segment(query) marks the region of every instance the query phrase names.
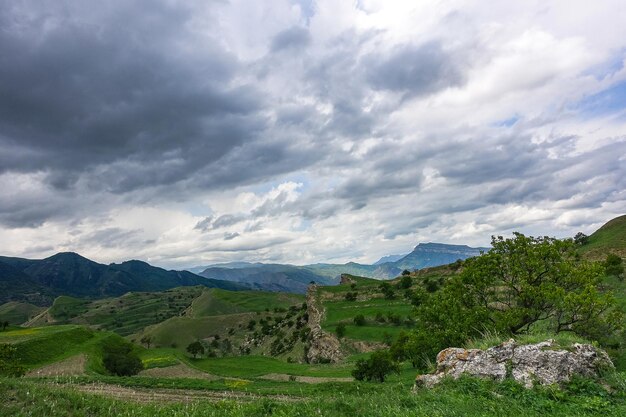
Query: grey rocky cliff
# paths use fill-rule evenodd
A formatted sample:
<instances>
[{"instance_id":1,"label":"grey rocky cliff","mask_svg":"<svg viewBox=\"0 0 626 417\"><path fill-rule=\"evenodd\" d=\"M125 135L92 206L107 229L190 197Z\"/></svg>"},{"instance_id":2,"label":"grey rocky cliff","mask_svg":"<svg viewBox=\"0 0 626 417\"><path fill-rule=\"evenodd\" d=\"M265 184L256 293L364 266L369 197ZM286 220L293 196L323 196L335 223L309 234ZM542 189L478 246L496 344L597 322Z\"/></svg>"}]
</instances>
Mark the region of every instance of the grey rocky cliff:
<instances>
[{"instance_id":1,"label":"grey rocky cliff","mask_svg":"<svg viewBox=\"0 0 626 417\"><path fill-rule=\"evenodd\" d=\"M328 333L322 330L321 325L324 315L324 311L317 299L317 285L312 284L308 287L306 300L307 304L308 321L308 325L310 329L310 345L307 351L307 361L310 363L328 362L333 363L339 362L344 356L342 352L340 343L336 336Z\"/></svg>"},{"instance_id":2,"label":"grey rocky cliff","mask_svg":"<svg viewBox=\"0 0 626 417\"><path fill-rule=\"evenodd\" d=\"M591 345L585 344L573 344L571 350L556 350L554 341L550 340L535 344L519 345L512 339L499 345L485 350L475 349L448 348L440 352L437 356L437 369L434 374L418 375L415 384L415 388L424 387L431 387L440 382L446 376L457 378L464 374L501 381L509 377L529 388L536 382L542 385L559 384L570 380L573 375L579 375L589 377L598 377L604 369L613 369L613 365L606 352Z\"/></svg>"}]
</instances>

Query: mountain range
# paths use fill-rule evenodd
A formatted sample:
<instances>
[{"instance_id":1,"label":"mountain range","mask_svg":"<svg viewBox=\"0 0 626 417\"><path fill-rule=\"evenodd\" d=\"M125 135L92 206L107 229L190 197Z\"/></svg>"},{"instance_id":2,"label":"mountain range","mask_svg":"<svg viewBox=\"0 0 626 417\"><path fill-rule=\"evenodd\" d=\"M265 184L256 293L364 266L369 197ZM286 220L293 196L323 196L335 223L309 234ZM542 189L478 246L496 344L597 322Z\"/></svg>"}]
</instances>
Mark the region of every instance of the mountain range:
<instances>
[{"instance_id":1,"label":"mountain range","mask_svg":"<svg viewBox=\"0 0 626 417\"><path fill-rule=\"evenodd\" d=\"M375 264L370 265L351 262L343 264L330 264L322 263L303 266L239 262L212 265L180 271L168 270L152 266L145 262L134 260L106 265L95 262L72 252L64 252L39 260L0 256L0 304L9 301L23 301L38 305L49 305L57 295L67 295L88 298L98 298L123 295L128 292L151 291L161 291L176 287L201 285L206 287L233 290L253 289L297 293L304 293L311 281L324 285L337 284L343 273L381 279L397 277L405 269L418 269L446 264L478 255L481 249L464 246L427 243L417 245L412 252L404 256L396 255L385 257Z\"/></svg>"},{"instance_id":2,"label":"mountain range","mask_svg":"<svg viewBox=\"0 0 626 417\"><path fill-rule=\"evenodd\" d=\"M176 287L200 285L231 290L248 289L248 286L230 281L204 278L187 271L170 271L150 265L141 261L133 260L117 264L103 265L71 252L64 252L39 260L9 257L0 257L0 303L12 300L29 302L40 305L50 304L57 295L96 298L121 295L131 291L160 291Z\"/></svg>"},{"instance_id":3,"label":"mountain range","mask_svg":"<svg viewBox=\"0 0 626 417\"><path fill-rule=\"evenodd\" d=\"M459 259L463 260L478 255L489 248L474 248L463 245L452 245L437 243L419 243L410 254L385 256L372 265L350 262L343 264L334 264L322 263L300 266L280 264L272 264L237 262L190 268L189 270L207 278L229 280L247 284L254 288L276 291L299 292L304 292L311 281L324 285L329 285L338 283L340 275L344 273L361 276L382 279L393 278L401 274L404 269L412 270L448 264L454 262Z\"/></svg>"}]
</instances>

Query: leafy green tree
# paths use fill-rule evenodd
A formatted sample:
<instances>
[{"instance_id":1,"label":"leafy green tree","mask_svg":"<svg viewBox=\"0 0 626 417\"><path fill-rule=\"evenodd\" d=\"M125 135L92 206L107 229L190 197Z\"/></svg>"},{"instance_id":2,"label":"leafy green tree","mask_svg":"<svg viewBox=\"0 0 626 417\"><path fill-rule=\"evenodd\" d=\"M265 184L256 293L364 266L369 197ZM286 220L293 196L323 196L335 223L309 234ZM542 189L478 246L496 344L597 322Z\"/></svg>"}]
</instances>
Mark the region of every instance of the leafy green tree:
<instances>
[{"instance_id":1,"label":"leafy green tree","mask_svg":"<svg viewBox=\"0 0 626 417\"><path fill-rule=\"evenodd\" d=\"M144 345L149 349L152 342L152 338L150 336L146 335L141 338L140 343L142 343Z\"/></svg>"},{"instance_id":2,"label":"leafy green tree","mask_svg":"<svg viewBox=\"0 0 626 417\"><path fill-rule=\"evenodd\" d=\"M614 308L614 301L610 293L600 292L599 287L604 271L601 264L580 260L573 240L559 240L547 237L528 237L516 232L513 238L493 237L491 250L487 253L465 261L463 271L446 282L442 289L426 297L416 309L416 330L412 342L417 350L431 358L444 347L459 345L469 338L477 336L483 329L488 328L503 334L515 334L528 331L534 324L542 322L556 332L572 331L585 336L592 336L611 331L620 325L623 316Z\"/></svg>"},{"instance_id":3,"label":"leafy green tree","mask_svg":"<svg viewBox=\"0 0 626 417\"><path fill-rule=\"evenodd\" d=\"M344 323L341 323L336 326L335 332L338 338L340 338L340 339L344 337L346 332L346 327Z\"/></svg>"},{"instance_id":4,"label":"leafy green tree","mask_svg":"<svg viewBox=\"0 0 626 417\"><path fill-rule=\"evenodd\" d=\"M393 372L398 373L400 369L399 365L393 358L389 351L384 350L380 350L372 353L368 359L360 359L356 362L356 366L352 373L354 378L361 381L365 380L370 381L384 382L388 375Z\"/></svg>"},{"instance_id":5,"label":"leafy green tree","mask_svg":"<svg viewBox=\"0 0 626 417\"><path fill-rule=\"evenodd\" d=\"M391 299L395 298L395 293L393 287L388 282L384 282L379 285L380 292L381 291L382 292L385 298L390 300Z\"/></svg>"},{"instance_id":6,"label":"leafy green tree","mask_svg":"<svg viewBox=\"0 0 626 417\"><path fill-rule=\"evenodd\" d=\"M408 269L404 269L401 274L403 276L408 276L410 275L410 271Z\"/></svg>"},{"instance_id":7,"label":"leafy green tree","mask_svg":"<svg viewBox=\"0 0 626 417\"><path fill-rule=\"evenodd\" d=\"M25 369L21 365L19 360L17 348L10 344L0 344L0 376L10 376L15 377L24 375Z\"/></svg>"},{"instance_id":8,"label":"leafy green tree","mask_svg":"<svg viewBox=\"0 0 626 417\"><path fill-rule=\"evenodd\" d=\"M2 329L3 331L7 329L6 328L9 326L9 322L5 320L5 321L2 322Z\"/></svg>"},{"instance_id":9,"label":"leafy green tree","mask_svg":"<svg viewBox=\"0 0 626 417\"><path fill-rule=\"evenodd\" d=\"M122 341L112 340L108 340L103 347L103 366L111 373L120 376L130 376L135 375L144 368L141 360L130 343L126 343Z\"/></svg>"},{"instance_id":10,"label":"leafy green tree","mask_svg":"<svg viewBox=\"0 0 626 417\"><path fill-rule=\"evenodd\" d=\"M357 299L358 293L356 292L347 292L344 297L346 301L356 301Z\"/></svg>"},{"instance_id":11,"label":"leafy green tree","mask_svg":"<svg viewBox=\"0 0 626 417\"><path fill-rule=\"evenodd\" d=\"M191 354L195 359L199 355L200 355L204 354L205 350L205 349L201 342L200 341L196 341L191 343L187 346L186 351Z\"/></svg>"},{"instance_id":12,"label":"leafy green tree","mask_svg":"<svg viewBox=\"0 0 626 417\"><path fill-rule=\"evenodd\" d=\"M408 275L403 275L401 279L400 280L398 287L401 289L406 289L410 288L412 284L412 280L410 276Z\"/></svg>"},{"instance_id":13,"label":"leafy green tree","mask_svg":"<svg viewBox=\"0 0 626 417\"><path fill-rule=\"evenodd\" d=\"M366 320L364 316L365 315L359 314L358 315L354 317L353 322L358 326L362 326L366 324Z\"/></svg>"},{"instance_id":14,"label":"leafy green tree","mask_svg":"<svg viewBox=\"0 0 626 417\"><path fill-rule=\"evenodd\" d=\"M612 253L607 255L604 265L605 265L606 274L610 276L614 276L620 278L624 272L623 262L622 258Z\"/></svg>"},{"instance_id":15,"label":"leafy green tree","mask_svg":"<svg viewBox=\"0 0 626 417\"><path fill-rule=\"evenodd\" d=\"M581 246L587 244L589 240L589 236L581 232L578 232L574 237L574 243Z\"/></svg>"}]
</instances>

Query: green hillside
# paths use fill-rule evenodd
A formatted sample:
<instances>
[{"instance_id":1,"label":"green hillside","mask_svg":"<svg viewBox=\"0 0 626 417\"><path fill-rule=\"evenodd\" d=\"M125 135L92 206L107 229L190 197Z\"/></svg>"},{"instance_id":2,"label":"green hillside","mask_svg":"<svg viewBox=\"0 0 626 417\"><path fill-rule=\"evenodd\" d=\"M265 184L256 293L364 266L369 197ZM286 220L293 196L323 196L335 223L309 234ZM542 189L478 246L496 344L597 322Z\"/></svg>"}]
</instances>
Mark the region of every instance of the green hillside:
<instances>
[{"instance_id":1,"label":"green hillside","mask_svg":"<svg viewBox=\"0 0 626 417\"><path fill-rule=\"evenodd\" d=\"M26 303L11 301L0 306L0 322L8 321L12 325L20 325L45 310L45 308Z\"/></svg>"},{"instance_id":2,"label":"green hillside","mask_svg":"<svg viewBox=\"0 0 626 417\"><path fill-rule=\"evenodd\" d=\"M102 299L93 301L65 296L58 297L48 311L50 317L57 323L64 323L87 324L99 329L110 330L124 336L134 333L146 327L184 313L194 300L206 290L204 287L181 287L161 292L132 292L119 297Z\"/></svg>"},{"instance_id":3,"label":"green hillside","mask_svg":"<svg viewBox=\"0 0 626 417\"><path fill-rule=\"evenodd\" d=\"M588 259L604 259L608 253L613 253L626 259L626 215L624 215L613 219L608 222L590 236L588 242L581 247L581 251Z\"/></svg>"}]
</instances>

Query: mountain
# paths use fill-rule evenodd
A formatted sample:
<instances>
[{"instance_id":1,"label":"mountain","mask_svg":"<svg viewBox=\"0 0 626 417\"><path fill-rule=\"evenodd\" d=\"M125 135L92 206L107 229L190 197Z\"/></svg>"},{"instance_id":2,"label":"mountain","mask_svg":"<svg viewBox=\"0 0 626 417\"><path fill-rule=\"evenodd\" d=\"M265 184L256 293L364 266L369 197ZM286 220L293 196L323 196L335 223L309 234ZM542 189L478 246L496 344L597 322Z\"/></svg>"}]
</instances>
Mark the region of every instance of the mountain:
<instances>
[{"instance_id":1,"label":"mountain","mask_svg":"<svg viewBox=\"0 0 626 417\"><path fill-rule=\"evenodd\" d=\"M131 291L160 291L175 287L200 285L211 288L234 290L249 289L246 285L215 279L207 279L187 271L170 271L150 265L141 261L129 261L118 264L103 265L74 253L66 251L41 260L0 257L0 302L5 302L10 300L30 302L34 304L49 304L55 295L65 295L94 298L110 296L118 296Z\"/></svg>"},{"instance_id":2,"label":"mountain","mask_svg":"<svg viewBox=\"0 0 626 417\"><path fill-rule=\"evenodd\" d=\"M463 260L472 257L480 255L481 251L485 252L489 250L488 248L474 248L464 245L452 245L436 243L419 243L411 253L392 263L397 268L402 270L407 269L411 270L448 264L452 263L459 259Z\"/></svg>"},{"instance_id":3,"label":"mountain","mask_svg":"<svg viewBox=\"0 0 626 417\"><path fill-rule=\"evenodd\" d=\"M275 264L250 264L246 267L238 263L238 267L213 266L206 269L198 275L208 278L228 280L247 284L256 289L260 289L272 291L278 291L298 293L304 293L311 280L324 285L332 285L338 283L338 279L317 274L305 268L291 265Z\"/></svg>"},{"instance_id":4,"label":"mountain","mask_svg":"<svg viewBox=\"0 0 626 417\"><path fill-rule=\"evenodd\" d=\"M481 250L489 250L485 248L473 248L463 245L451 245L435 243L417 244L413 251L406 255L390 255L382 258L376 263L371 265L352 262L341 264L320 263L302 266L238 262L211 265L202 270L199 275L209 278L226 280L245 283L255 288L273 291L283 291L301 293L305 292L308 283L312 281L324 285L330 285L338 283L340 275L345 274L381 279L387 279L399 276L405 268L411 270L448 264L454 262L458 259L466 259L480 254ZM190 269L195 271L200 267Z\"/></svg>"},{"instance_id":5,"label":"mountain","mask_svg":"<svg viewBox=\"0 0 626 417\"><path fill-rule=\"evenodd\" d=\"M400 259L406 256L407 255L386 255L381 258L372 265L378 265L386 263L398 261Z\"/></svg>"}]
</instances>

